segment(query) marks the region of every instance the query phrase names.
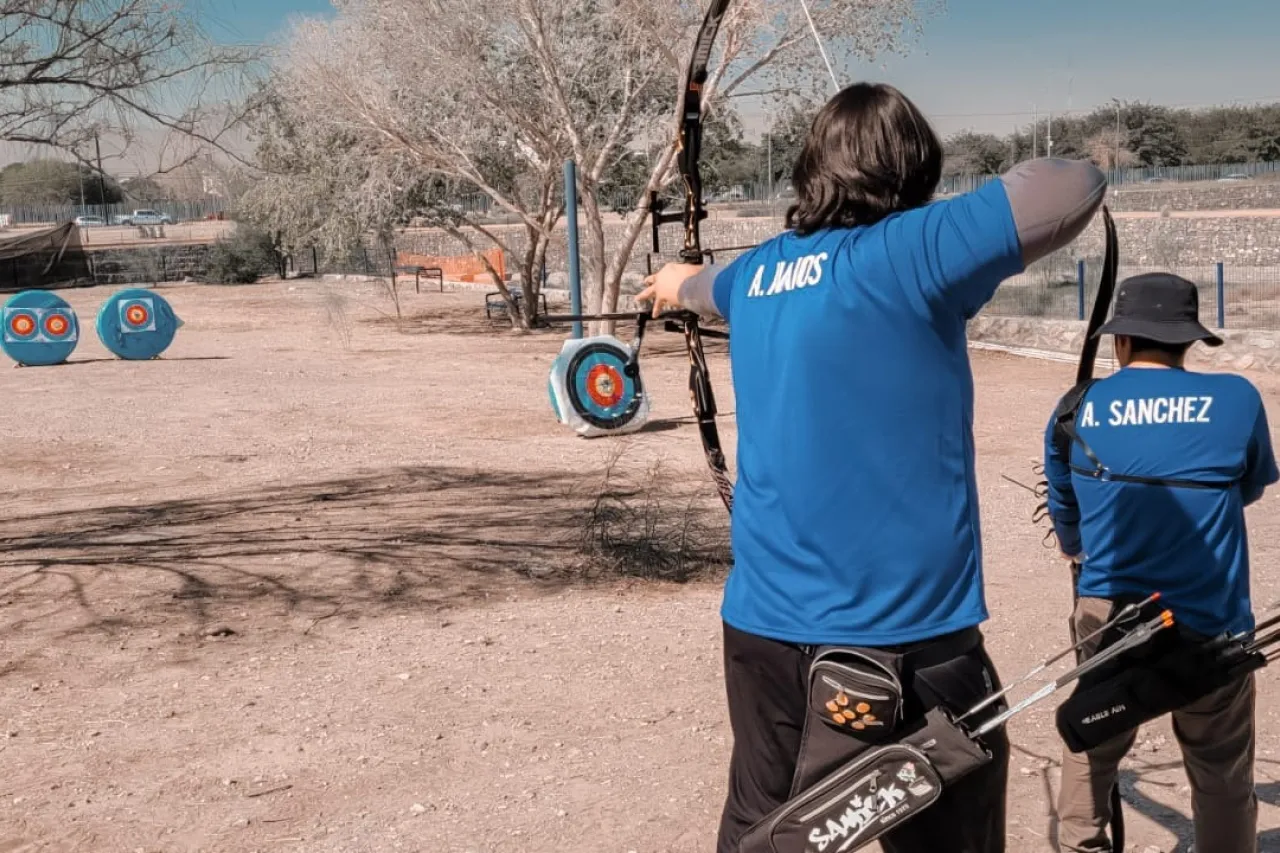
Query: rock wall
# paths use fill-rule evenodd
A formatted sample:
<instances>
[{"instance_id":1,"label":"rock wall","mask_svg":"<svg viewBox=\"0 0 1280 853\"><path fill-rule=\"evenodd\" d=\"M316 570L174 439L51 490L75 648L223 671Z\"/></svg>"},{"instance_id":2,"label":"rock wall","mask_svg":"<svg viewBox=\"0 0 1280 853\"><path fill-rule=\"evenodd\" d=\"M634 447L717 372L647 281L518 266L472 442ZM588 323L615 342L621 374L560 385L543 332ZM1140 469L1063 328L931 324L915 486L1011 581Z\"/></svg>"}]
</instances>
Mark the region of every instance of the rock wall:
<instances>
[{"instance_id":1,"label":"rock wall","mask_svg":"<svg viewBox=\"0 0 1280 853\"><path fill-rule=\"evenodd\" d=\"M969 323L968 338L978 348L985 346L1044 357L1057 357L1074 363L1079 357L1087 324L1083 322L1026 318L979 316ZM1216 332L1225 340L1221 347L1212 348L1199 344L1193 345L1188 354L1187 365L1192 368L1234 371L1252 370L1280 374L1280 332L1259 330L1226 330ZM1104 369L1110 368L1113 355L1111 337L1104 336L1098 349L1098 366Z\"/></svg>"},{"instance_id":2,"label":"rock wall","mask_svg":"<svg viewBox=\"0 0 1280 853\"><path fill-rule=\"evenodd\" d=\"M143 284L169 281L180 281L186 278L201 278L206 268L210 244L166 244L155 246L103 249L88 251L88 255L95 279L100 284Z\"/></svg>"},{"instance_id":3,"label":"rock wall","mask_svg":"<svg viewBox=\"0 0 1280 853\"><path fill-rule=\"evenodd\" d=\"M1224 216L1217 214L1198 217L1186 211L1246 210L1236 205L1248 200L1280 209L1280 181L1274 189L1206 190L1135 191L1110 195L1107 204L1115 215L1123 264L1171 267L1222 263L1240 266L1280 266L1280 216ZM701 225L702 245L709 249L750 246L779 233L785 227L781 216L735 216L733 211L717 211ZM467 253L465 246L441 232L419 231L401 234L396 245L402 251L441 255ZM1103 242L1101 220L1096 220L1082 236L1062 253L1074 259L1101 256ZM501 225L498 229L513 250L506 257L506 270L513 275L519 272L520 254L526 244L522 228ZM645 273L650 238L647 223L641 230L627 267L633 279ZM567 242L563 228L557 232L549 248L546 266L549 273L567 271ZM623 243L629 226L625 222L613 221L604 223L605 244L610 252ZM679 226L664 226L663 260L673 256L681 244ZM588 275L589 259L584 240L580 238L584 278ZM731 259L739 253L731 251L719 255L716 260Z\"/></svg>"}]
</instances>

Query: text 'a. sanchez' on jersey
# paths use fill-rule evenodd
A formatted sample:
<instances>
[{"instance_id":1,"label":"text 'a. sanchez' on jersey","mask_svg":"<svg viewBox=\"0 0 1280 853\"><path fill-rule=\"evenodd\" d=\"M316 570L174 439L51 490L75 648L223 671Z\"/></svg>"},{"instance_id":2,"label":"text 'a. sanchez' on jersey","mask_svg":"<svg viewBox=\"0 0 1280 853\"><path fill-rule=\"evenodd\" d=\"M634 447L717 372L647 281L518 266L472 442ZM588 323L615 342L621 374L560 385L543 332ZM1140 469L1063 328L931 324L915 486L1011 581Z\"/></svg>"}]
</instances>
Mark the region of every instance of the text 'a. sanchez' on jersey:
<instances>
[{"instance_id":1,"label":"text 'a. sanchez' on jersey","mask_svg":"<svg viewBox=\"0 0 1280 853\"><path fill-rule=\"evenodd\" d=\"M1079 421L1081 427L1096 427L1104 423L1112 427L1139 426L1170 424L1211 424L1210 412L1214 401L1213 396L1184 395L1121 399L1112 400L1105 408L1100 420L1093 401L1086 401L1081 410Z\"/></svg>"}]
</instances>

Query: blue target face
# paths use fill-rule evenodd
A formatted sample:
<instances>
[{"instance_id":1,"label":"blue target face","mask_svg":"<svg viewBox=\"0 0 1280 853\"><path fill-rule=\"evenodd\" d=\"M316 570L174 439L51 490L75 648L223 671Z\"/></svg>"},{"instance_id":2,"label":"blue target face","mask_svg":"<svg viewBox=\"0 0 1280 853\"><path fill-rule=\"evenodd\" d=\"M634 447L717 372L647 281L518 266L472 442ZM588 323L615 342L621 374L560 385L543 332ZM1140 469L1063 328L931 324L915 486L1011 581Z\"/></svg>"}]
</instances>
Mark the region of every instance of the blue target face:
<instances>
[{"instance_id":1,"label":"blue target face","mask_svg":"<svg viewBox=\"0 0 1280 853\"><path fill-rule=\"evenodd\" d=\"M47 366L65 362L78 344L79 330L77 315L67 302L50 292L29 290L18 293L8 300L0 313L3 326L0 343L7 355L19 364L33 366Z\"/></svg>"},{"instance_id":2,"label":"blue target face","mask_svg":"<svg viewBox=\"0 0 1280 853\"><path fill-rule=\"evenodd\" d=\"M131 288L116 293L105 302L99 312L96 325L99 338L107 349L122 359L148 359L156 357L168 348L181 324L166 300L154 292L138 288Z\"/></svg>"},{"instance_id":3,"label":"blue target face","mask_svg":"<svg viewBox=\"0 0 1280 853\"><path fill-rule=\"evenodd\" d=\"M632 420L638 411L643 393L638 372L633 376L628 374L628 353L606 342L584 346L576 352L569 363L566 380L569 398L575 412L586 422L603 429L618 429Z\"/></svg>"}]
</instances>

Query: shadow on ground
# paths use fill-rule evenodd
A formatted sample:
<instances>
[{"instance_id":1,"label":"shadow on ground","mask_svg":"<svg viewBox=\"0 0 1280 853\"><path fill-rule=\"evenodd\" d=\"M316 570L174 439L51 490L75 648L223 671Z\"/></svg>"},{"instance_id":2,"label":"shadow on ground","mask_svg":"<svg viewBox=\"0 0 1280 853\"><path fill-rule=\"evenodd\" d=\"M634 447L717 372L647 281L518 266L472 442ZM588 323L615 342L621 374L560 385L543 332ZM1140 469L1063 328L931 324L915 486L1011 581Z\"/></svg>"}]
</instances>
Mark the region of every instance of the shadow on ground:
<instances>
[{"instance_id":1,"label":"shadow on ground","mask_svg":"<svg viewBox=\"0 0 1280 853\"><path fill-rule=\"evenodd\" d=\"M338 610L349 616L461 606L510 590L536 591L627 577L683 582L727 566L727 523L708 502L674 493L658 470L635 476L621 470L615 457L601 473L499 472L437 467L403 467L335 480L284 485L242 494L9 517L0 522L0 635L9 636L128 630L154 619L179 617L195 630L249 610L263 619L321 615Z\"/></svg>"}]
</instances>

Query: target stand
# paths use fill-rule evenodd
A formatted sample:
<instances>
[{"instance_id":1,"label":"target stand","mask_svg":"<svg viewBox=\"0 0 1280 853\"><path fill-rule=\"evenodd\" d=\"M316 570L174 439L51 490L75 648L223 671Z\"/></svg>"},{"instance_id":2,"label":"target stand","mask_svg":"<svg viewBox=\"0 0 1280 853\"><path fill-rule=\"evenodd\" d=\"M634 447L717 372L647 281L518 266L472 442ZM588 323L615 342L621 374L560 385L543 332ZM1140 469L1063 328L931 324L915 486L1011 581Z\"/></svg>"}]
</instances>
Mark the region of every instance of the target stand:
<instances>
[{"instance_id":1,"label":"target stand","mask_svg":"<svg viewBox=\"0 0 1280 853\"><path fill-rule=\"evenodd\" d=\"M49 291L27 290L16 294L6 301L2 311L3 331L0 335L0 348L20 366L48 366L64 363L79 343L79 325L77 315L67 302Z\"/></svg>"},{"instance_id":2,"label":"target stand","mask_svg":"<svg viewBox=\"0 0 1280 853\"><path fill-rule=\"evenodd\" d=\"M584 437L626 434L642 428L648 420L649 402L642 385L638 363L634 362L632 348L610 334L566 340L551 368L548 389L551 405L558 420Z\"/></svg>"},{"instance_id":3,"label":"target stand","mask_svg":"<svg viewBox=\"0 0 1280 853\"><path fill-rule=\"evenodd\" d=\"M129 288L116 293L104 302L97 316L96 328L99 339L111 353L122 359L131 360L143 360L156 358L168 348L182 323L165 299L152 291L140 288Z\"/></svg>"}]
</instances>

